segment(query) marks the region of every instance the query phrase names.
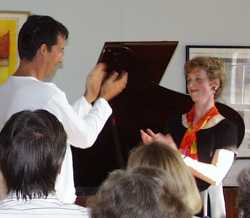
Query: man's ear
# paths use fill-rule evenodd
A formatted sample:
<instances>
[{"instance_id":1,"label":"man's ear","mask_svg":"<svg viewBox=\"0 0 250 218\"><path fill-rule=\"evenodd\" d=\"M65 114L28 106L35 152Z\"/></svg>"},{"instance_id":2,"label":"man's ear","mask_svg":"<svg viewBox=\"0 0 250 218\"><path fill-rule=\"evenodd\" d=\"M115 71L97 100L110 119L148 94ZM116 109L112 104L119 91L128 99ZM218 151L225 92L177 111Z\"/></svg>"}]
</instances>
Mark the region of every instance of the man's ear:
<instances>
[{"instance_id":1,"label":"man's ear","mask_svg":"<svg viewBox=\"0 0 250 218\"><path fill-rule=\"evenodd\" d=\"M40 50L38 50L41 56L45 56L48 52L48 48L46 44L42 44L39 49Z\"/></svg>"}]
</instances>

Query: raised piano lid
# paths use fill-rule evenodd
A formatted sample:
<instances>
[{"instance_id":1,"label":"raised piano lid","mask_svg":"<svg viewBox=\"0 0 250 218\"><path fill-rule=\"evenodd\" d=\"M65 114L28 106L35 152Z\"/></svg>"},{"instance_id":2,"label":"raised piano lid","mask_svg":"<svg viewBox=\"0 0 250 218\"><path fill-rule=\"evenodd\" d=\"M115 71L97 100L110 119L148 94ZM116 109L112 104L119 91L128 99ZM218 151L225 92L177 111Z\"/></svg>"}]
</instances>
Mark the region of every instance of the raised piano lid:
<instances>
[{"instance_id":1,"label":"raised piano lid","mask_svg":"<svg viewBox=\"0 0 250 218\"><path fill-rule=\"evenodd\" d=\"M113 114L106 124L95 143L91 148L83 149L72 148L73 153L74 173L75 183L76 187L98 187L106 177L108 173L115 169L125 167L128 156L130 150L140 142L140 129L150 128L156 131L163 131L168 119L177 114L185 112L189 110L192 104L191 98L187 95L164 88L158 85L175 50L178 42L174 41L163 41L159 42L106 42L102 50L98 62L106 62L108 65L108 71L116 70L120 72L125 69L129 74L128 86L120 95L113 99L110 103L113 109ZM244 129L244 123L237 112L222 104L218 104L220 111L224 113L231 119L236 120L239 124L239 128ZM244 132L239 137L239 145L244 135Z\"/></svg>"},{"instance_id":2,"label":"raised piano lid","mask_svg":"<svg viewBox=\"0 0 250 218\"><path fill-rule=\"evenodd\" d=\"M112 72L113 69L119 72L122 70L126 70L129 74L129 88L134 85L133 89L144 84L151 83L153 82L157 84L159 83L166 69L177 46L178 42L174 41L168 41L152 42L146 41L148 42L106 42L101 52L98 62L104 62L108 64L108 72Z\"/></svg>"}]
</instances>

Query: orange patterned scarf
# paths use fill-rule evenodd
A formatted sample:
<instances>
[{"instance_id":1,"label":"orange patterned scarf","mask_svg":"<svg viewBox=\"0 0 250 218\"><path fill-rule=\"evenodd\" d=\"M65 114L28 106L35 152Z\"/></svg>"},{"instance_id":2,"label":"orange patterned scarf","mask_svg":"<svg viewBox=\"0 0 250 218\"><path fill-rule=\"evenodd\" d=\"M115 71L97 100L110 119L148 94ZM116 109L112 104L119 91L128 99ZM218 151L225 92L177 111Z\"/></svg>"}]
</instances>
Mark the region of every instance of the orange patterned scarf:
<instances>
[{"instance_id":1,"label":"orange patterned scarf","mask_svg":"<svg viewBox=\"0 0 250 218\"><path fill-rule=\"evenodd\" d=\"M182 139L179 150L183 155L188 156L196 160L198 160L197 145L197 140L196 133L205 126L210 119L219 114L219 112L215 106L214 106L195 124L193 126L193 120L195 116L195 110L193 106L191 110L186 115L188 126L188 128L185 133Z\"/></svg>"}]
</instances>

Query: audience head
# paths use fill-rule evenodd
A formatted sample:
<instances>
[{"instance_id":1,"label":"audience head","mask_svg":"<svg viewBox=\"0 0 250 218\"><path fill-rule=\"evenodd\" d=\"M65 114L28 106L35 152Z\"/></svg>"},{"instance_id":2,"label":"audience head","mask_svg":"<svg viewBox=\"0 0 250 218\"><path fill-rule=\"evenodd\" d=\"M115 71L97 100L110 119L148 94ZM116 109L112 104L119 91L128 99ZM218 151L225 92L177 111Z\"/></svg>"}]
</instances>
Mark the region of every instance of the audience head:
<instances>
[{"instance_id":1,"label":"audience head","mask_svg":"<svg viewBox=\"0 0 250 218\"><path fill-rule=\"evenodd\" d=\"M107 179L104 182L97 193L96 204L92 209L92 218L126 218L130 217L137 218L162 218L169 217L173 218L182 217L190 218L191 216L189 212L181 202L169 193L167 196L163 180L161 182L161 176L157 176L165 172L159 172L159 169L149 169L135 169L127 171L117 170L111 173ZM165 198L171 199L171 201L166 201L171 204L161 203L166 200ZM154 173L149 171L158 171Z\"/></svg>"},{"instance_id":2,"label":"audience head","mask_svg":"<svg viewBox=\"0 0 250 218\"><path fill-rule=\"evenodd\" d=\"M225 84L225 68L223 60L219 58L213 57L196 57L186 62L185 67L184 65L186 75L193 71L195 69L200 69L206 72L209 80L212 81L218 80L218 87L215 88L215 95L214 93L215 98L219 97L220 96Z\"/></svg>"},{"instance_id":3,"label":"audience head","mask_svg":"<svg viewBox=\"0 0 250 218\"><path fill-rule=\"evenodd\" d=\"M174 218L180 217L184 218L192 217L192 214L190 210L183 202L176 193L173 192L166 181L167 175L165 171L165 170L159 168L153 167L136 167L138 168L133 168L129 170L133 173L140 174L147 177L155 180L159 183L161 188L160 199L159 205L161 210L165 216L165 217Z\"/></svg>"},{"instance_id":4,"label":"audience head","mask_svg":"<svg viewBox=\"0 0 250 218\"><path fill-rule=\"evenodd\" d=\"M20 59L25 59L30 61L33 59L41 45L45 44L47 47L50 52L52 46L56 44L57 44L58 36L61 36L65 39L67 39L69 34L67 28L61 23L55 20L51 17L49 16L31 15L24 24L21 29L18 36L18 48Z\"/></svg>"},{"instance_id":5,"label":"audience head","mask_svg":"<svg viewBox=\"0 0 250 218\"><path fill-rule=\"evenodd\" d=\"M249 169L245 169L241 171L238 178L239 190L239 213L241 218L249 218L250 216L250 206L249 208L250 202L250 188L249 190L250 184L250 167Z\"/></svg>"},{"instance_id":6,"label":"audience head","mask_svg":"<svg viewBox=\"0 0 250 218\"><path fill-rule=\"evenodd\" d=\"M164 170L166 175L164 181L169 189L171 191L180 199L182 199L182 201L190 210L192 214L198 213L201 209L201 198L194 179L189 169L185 164L179 152L166 145L156 142L146 145L141 145L133 149L130 154L128 162L128 169L139 167L156 167Z\"/></svg>"},{"instance_id":7,"label":"audience head","mask_svg":"<svg viewBox=\"0 0 250 218\"><path fill-rule=\"evenodd\" d=\"M16 194L17 198L27 199L47 197L49 193L54 191L55 183L57 176L60 172L66 149L66 134L62 125L54 115L44 110L37 110L35 111L24 111L14 114L6 123L0 133L0 162L1 170L6 181L8 192Z\"/></svg>"}]
</instances>

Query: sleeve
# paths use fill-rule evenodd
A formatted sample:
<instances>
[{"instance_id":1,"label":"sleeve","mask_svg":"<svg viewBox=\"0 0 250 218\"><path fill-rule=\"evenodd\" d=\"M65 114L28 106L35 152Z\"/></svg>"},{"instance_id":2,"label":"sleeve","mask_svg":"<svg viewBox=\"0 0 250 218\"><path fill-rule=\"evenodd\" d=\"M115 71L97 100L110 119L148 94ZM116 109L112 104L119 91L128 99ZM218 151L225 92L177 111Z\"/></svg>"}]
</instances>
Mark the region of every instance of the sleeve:
<instances>
[{"instance_id":1,"label":"sleeve","mask_svg":"<svg viewBox=\"0 0 250 218\"><path fill-rule=\"evenodd\" d=\"M82 118L87 114L88 114L92 107L92 105L83 97L79 98L73 105L74 106L72 106L75 111L78 115L79 116Z\"/></svg>"},{"instance_id":2,"label":"sleeve","mask_svg":"<svg viewBox=\"0 0 250 218\"><path fill-rule=\"evenodd\" d=\"M189 157L184 157L184 161L186 164L191 170L194 176L208 183L213 184L220 184L233 164L234 158L234 152L224 149L217 149L210 164L198 161L193 159Z\"/></svg>"},{"instance_id":3,"label":"sleeve","mask_svg":"<svg viewBox=\"0 0 250 218\"><path fill-rule=\"evenodd\" d=\"M215 149L214 147L215 152L212 159L211 163L206 163L195 160L189 157L184 157L184 161L191 169L194 175L199 178L211 184L217 184L221 183L224 178L232 165L234 160L237 147L237 129L235 125L228 120L224 119L218 127L214 133L216 138Z\"/></svg>"},{"instance_id":4,"label":"sleeve","mask_svg":"<svg viewBox=\"0 0 250 218\"><path fill-rule=\"evenodd\" d=\"M62 123L64 127L68 137L68 143L76 147L82 148L86 148L92 146L112 112L112 110L108 103L105 99L101 98L98 99L93 106L93 107L89 105L87 101L83 98L80 99L75 103L74 108L69 104L66 97L64 93L56 93L50 100L44 109L48 110L56 116Z\"/></svg>"},{"instance_id":5,"label":"sleeve","mask_svg":"<svg viewBox=\"0 0 250 218\"><path fill-rule=\"evenodd\" d=\"M216 143L215 149L226 149L232 151L236 153L237 148L238 134L237 127L230 121L226 119L225 118L222 122L224 123L217 129L215 133L217 142Z\"/></svg>"}]
</instances>

